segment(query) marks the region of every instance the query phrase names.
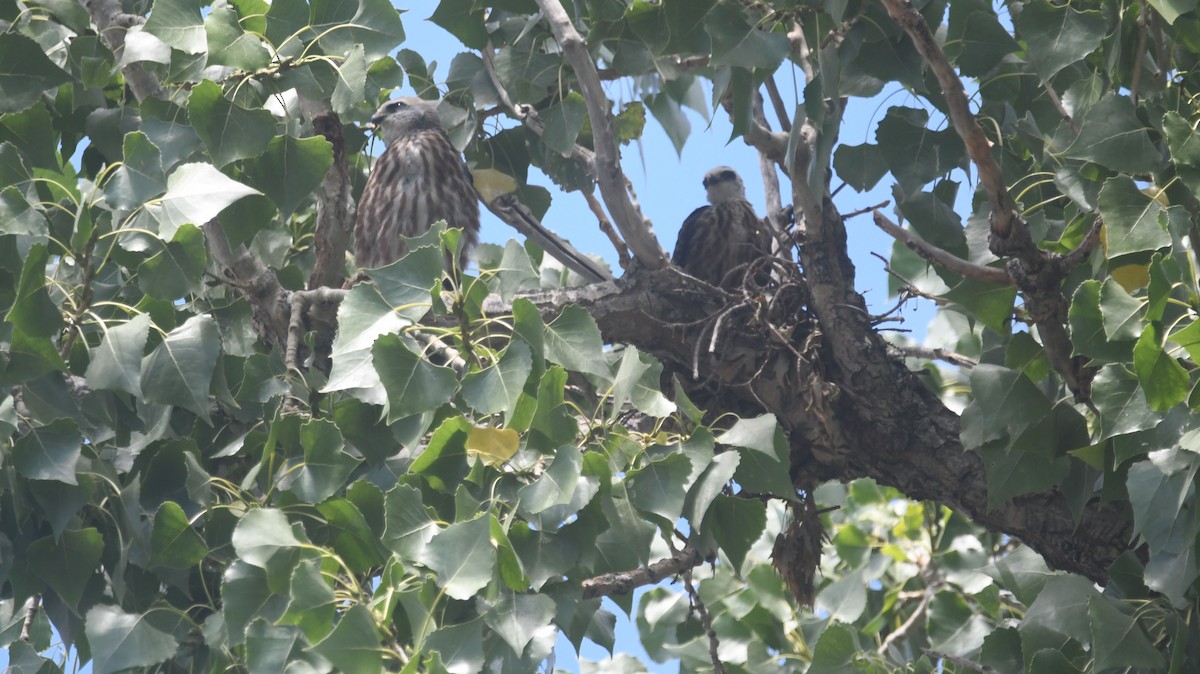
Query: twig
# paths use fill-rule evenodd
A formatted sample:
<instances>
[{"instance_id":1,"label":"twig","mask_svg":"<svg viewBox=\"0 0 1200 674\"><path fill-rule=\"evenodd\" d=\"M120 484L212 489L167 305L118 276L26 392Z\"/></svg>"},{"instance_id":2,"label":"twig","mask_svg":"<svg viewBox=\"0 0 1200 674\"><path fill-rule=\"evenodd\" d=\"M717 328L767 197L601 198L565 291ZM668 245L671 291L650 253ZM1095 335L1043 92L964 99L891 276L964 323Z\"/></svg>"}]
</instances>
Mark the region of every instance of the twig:
<instances>
[{"instance_id":1,"label":"twig","mask_svg":"<svg viewBox=\"0 0 1200 674\"><path fill-rule=\"evenodd\" d=\"M1001 285L1012 285L1013 281L1008 272L1002 269L975 264L960 258L917 237L893 222L876 209L873 216L874 223L885 232L907 246L923 259L940 267L969 278Z\"/></svg>"},{"instance_id":2,"label":"twig","mask_svg":"<svg viewBox=\"0 0 1200 674\"><path fill-rule=\"evenodd\" d=\"M684 584L692 604L698 613L706 635L708 639L710 659L713 665L714 674L727 674L724 666L719 657L719 640L713 627L711 618L704 603L694 585L691 568L683 571Z\"/></svg>"},{"instance_id":3,"label":"twig","mask_svg":"<svg viewBox=\"0 0 1200 674\"><path fill-rule=\"evenodd\" d=\"M941 360L963 368L972 368L978 365L978 361L957 353L943 349L914 346L907 346L891 345L906 357L921 358L932 360Z\"/></svg>"},{"instance_id":4,"label":"twig","mask_svg":"<svg viewBox=\"0 0 1200 674\"><path fill-rule=\"evenodd\" d=\"M487 209L527 238L533 241L547 253L590 282L598 282L612 280L613 276L606 268L585 256L542 224L531 211L512 194L507 194L496 198L488 202L479 197Z\"/></svg>"},{"instance_id":5,"label":"twig","mask_svg":"<svg viewBox=\"0 0 1200 674\"><path fill-rule=\"evenodd\" d=\"M1072 131L1072 133L1077 135L1079 130L1071 115L1066 109L1061 100L1049 82L1043 81L1043 88L1052 103L1064 121Z\"/></svg>"},{"instance_id":6,"label":"twig","mask_svg":"<svg viewBox=\"0 0 1200 674\"><path fill-rule=\"evenodd\" d=\"M886 200L875 205L869 206L840 215L844 221L854 217L884 208L890 205L890 200Z\"/></svg>"},{"instance_id":7,"label":"twig","mask_svg":"<svg viewBox=\"0 0 1200 674\"><path fill-rule=\"evenodd\" d=\"M631 260L628 248L620 238L612 226L603 210L602 206L591 191L580 190L589 208L597 219L599 228L608 238L617 252L619 266L623 269L628 269Z\"/></svg>"},{"instance_id":8,"label":"twig","mask_svg":"<svg viewBox=\"0 0 1200 674\"><path fill-rule=\"evenodd\" d=\"M450 346L435 335L421 331L414 331L409 333L420 342L424 343L426 348L442 355L446 360L446 364L453 369L461 376L467 369L467 363L458 350Z\"/></svg>"},{"instance_id":9,"label":"twig","mask_svg":"<svg viewBox=\"0 0 1200 674\"><path fill-rule=\"evenodd\" d=\"M1134 54L1132 80L1129 87L1131 100L1137 106L1139 95L1139 89L1147 35L1146 18L1147 9L1144 0L1139 3L1140 9L1136 23L1138 28L1138 40Z\"/></svg>"},{"instance_id":10,"label":"twig","mask_svg":"<svg viewBox=\"0 0 1200 674\"><path fill-rule=\"evenodd\" d=\"M1068 272L1083 262L1100 243L1100 236L1104 222L1101 216L1096 216L1092 227L1078 246L1061 257L1060 262L1064 273Z\"/></svg>"},{"instance_id":11,"label":"twig","mask_svg":"<svg viewBox=\"0 0 1200 674\"><path fill-rule=\"evenodd\" d=\"M597 597L627 594L637 587L656 583L663 579L677 574L684 570L697 566L705 561L705 557L693 547L687 545L679 551L668 557L641 568L626 571L603 574L583 581L581 585L583 600Z\"/></svg>"},{"instance_id":12,"label":"twig","mask_svg":"<svg viewBox=\"0 0 1200 674\"><path fill-rule=\"evenodd\" d=\"M933 592L927 588L923 595L919 604L903 623L890 633L886 637L877 649L877 653L881 654L885 654L890 645L897 640L906 636L909 630L915 625L918 620L922 619L933 596Z\"/></svg>"},{"instance_id":13,"label":"twig","mask_svg":"<svg viewBox=\"0 0 1200 674\"><path fill-rule=\"evenodd\" d=\"M596 177L602 196L614 223L637 260L648 269L657 269L667 265L667 256L650 231L647 221L631 200L627 188L627 182L619 162L616 137L613 130L608 100L591 57L582 38L559 0L536 0L560 47L575 73L585 100L592 127L596 158Z\"/></svg>"},{"instance_id":14,"label":"twig","mask_svg":"<svg viewBox=\"0 0 1200 674\"><path fill-rule=\"evenodd\" d=\"M19 638L22 641L29 642L31 638L31 634L32 630L40 604L40 595L34 593L26 602L26 611Z\"/></svg>"},{"instance_id":15,"label":"twig","mask_svg":"<svg viewBox=\"0 0 1200 674\"><path fill-rule=\"evenodd\" d=\"M924 19L908 0L882 0L892 19L909 35L917 49L929 64L941 86L953 126L963 140L970 158L977 168L981 182L988 193L991 211L991 231L997 237L1008 240L1017 219L1014 203L1007 189L1000 166L991 154L991 143L971 112L963 84L952 67Z\"/></svg>"},{"instance_id":16,"label":"twig","mask_svg":"<svg viewBox=\"0 0 1200 674\"><path fill-rule=\"evenodd\" d=\"M783 132L790 133L791 129L790 114L786 107L775 82L773 75L769 75L765 81L765 86L775 112L778 118L780 126Z\"/></svg>"}]
</instances>

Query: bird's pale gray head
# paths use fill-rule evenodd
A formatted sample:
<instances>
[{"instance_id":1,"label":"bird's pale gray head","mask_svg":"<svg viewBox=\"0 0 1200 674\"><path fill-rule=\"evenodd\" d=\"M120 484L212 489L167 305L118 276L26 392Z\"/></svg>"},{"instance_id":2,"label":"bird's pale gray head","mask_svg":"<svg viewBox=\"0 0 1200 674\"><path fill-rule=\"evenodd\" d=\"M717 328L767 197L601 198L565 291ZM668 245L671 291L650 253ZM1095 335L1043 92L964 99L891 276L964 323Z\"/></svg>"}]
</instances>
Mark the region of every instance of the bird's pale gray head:
<instances>
[{"instance_id":1,"label":"bird's pale gray head","mask_svg":"<svg viewBox=\"0 0 1200 674\"><path fill-rule=\"evenodd\" d=\"M401 97L384 103L372 116L371 122L389 144L397 140L425 130L441 128L441 123L437 111L436 103L423 100L416 97Z\"/></svg>"},{"instance_id":2,"label":"bird's pale gray head","mask_svg":"<svg viewBox=\"0 0 1200 674\"><path fill-rule=\"evenodd\" d=\"M708 171L704 176L703 184L706 189L708 201L713 204L737 200L745 200L745 186L738 173L728 166L719 166Z\"/></svg>"}]
</instances>

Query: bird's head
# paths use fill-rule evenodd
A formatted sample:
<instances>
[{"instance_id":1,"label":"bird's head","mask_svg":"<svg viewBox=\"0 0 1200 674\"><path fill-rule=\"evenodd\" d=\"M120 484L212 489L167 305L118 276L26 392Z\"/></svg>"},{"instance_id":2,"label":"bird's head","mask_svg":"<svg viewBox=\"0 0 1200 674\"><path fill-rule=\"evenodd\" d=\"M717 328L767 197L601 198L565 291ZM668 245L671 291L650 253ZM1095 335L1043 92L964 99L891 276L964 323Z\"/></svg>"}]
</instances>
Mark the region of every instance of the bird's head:
<instances>
[{"instance_id":1,"label":"bird's head","mask_svg":"<svg viewBox=\"0 0 1200 674\"><path fill-rule=\"evenodd\" d=\"M420 131L441 128L441 123L436 108L436 104L416 97L401 97L387 102L380 106L371 118L370 127L381 133L386 141L390 143Z\"/></svg>"},{"instance_id":2,"label":"bird's head","mask_svg":"<svg viewBox=\"0 0 1200 674\"><path fill-rule=\"evenodd\" d=\"M706 189L708 201L713 204L745 199L745 186L738 173L728 166L719 166L708 171L704 176L703 184Z\"/></svg>"}]
</instances>

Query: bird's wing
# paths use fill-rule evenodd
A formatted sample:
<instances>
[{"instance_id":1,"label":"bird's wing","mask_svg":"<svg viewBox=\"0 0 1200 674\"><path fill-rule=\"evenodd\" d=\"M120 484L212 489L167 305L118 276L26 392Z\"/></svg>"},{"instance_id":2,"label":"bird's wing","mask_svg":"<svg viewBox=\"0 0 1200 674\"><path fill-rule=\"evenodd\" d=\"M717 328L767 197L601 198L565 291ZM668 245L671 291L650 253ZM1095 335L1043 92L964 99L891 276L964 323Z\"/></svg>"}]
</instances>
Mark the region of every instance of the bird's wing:
<instances>
[{"instance_id":1,"label":"bird's wing","mask_svg":"<svg viewBox=\"0 0 1200 674\"><path fill-rule=\"evenodd\" d=\"M707 205L696 209L684 220L678 236L672 257L672 262L676 267L686 268L688 261L688 257L693 245L693 241L701 224L703 217L712 207Z\"/></svg>"}]
</instances>

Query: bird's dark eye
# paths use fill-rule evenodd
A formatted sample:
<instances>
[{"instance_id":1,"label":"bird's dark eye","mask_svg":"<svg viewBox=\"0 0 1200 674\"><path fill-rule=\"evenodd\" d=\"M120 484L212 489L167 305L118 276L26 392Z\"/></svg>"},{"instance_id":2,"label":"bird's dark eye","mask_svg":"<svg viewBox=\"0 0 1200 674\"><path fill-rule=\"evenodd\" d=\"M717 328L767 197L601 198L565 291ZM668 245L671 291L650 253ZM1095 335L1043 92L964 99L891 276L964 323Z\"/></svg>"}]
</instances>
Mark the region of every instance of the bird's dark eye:
<instances>
[{"instance_id":1,"label":"bird's dark eye","mask_svg":"<svg viewBox=\"0 0 1200 674\"><path fill-rule=\"evenodd\" d=\"M397 100L389 103L386 109L389 113L398 111L403 108L408 107L406 103Z\"/></svg>"},{"instance_id":2,"label":"bird's dark eye","mask_svg":"<svg viewBox=\"0 0 1200 674\"><path fill-rule=\"evenodd\" d=\"M732 181L736 179L736 173L731 170L727 170L720 172L718 180L721 181Z\"/></svg>"}]
</instances>

